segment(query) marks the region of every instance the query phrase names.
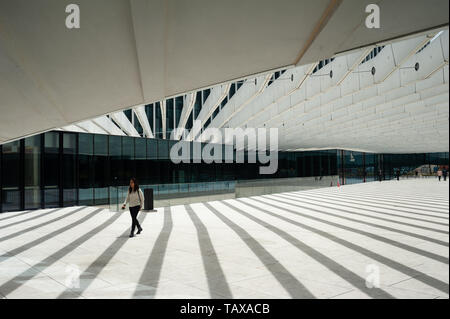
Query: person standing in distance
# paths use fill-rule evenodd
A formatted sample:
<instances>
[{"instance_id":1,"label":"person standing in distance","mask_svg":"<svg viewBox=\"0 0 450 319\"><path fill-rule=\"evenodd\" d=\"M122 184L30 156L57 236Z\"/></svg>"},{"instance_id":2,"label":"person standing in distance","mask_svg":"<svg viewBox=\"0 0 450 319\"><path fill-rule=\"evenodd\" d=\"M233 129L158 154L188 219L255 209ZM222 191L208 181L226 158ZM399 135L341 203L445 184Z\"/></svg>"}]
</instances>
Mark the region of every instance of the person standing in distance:
<instances>
[{"instance_id":1,"label":"person standing in distance","mask_svg":"<svg viewBox=\"0 0 450 319\"><path fill-rule=\"evenodd\" d=\"M128 191L127 196L123 204L122 209L126 209L126 204L129 203L129 208L132 221L131 229L130 238L134 237L134 233L136 226L138 229L137 235L141 233L143 229L139 223L137 219L137 215L144 205L144 201L145 199L143 193L139 187L137 180L133 177L130 181L130 185Z\"/></svg>"}]
</instances>

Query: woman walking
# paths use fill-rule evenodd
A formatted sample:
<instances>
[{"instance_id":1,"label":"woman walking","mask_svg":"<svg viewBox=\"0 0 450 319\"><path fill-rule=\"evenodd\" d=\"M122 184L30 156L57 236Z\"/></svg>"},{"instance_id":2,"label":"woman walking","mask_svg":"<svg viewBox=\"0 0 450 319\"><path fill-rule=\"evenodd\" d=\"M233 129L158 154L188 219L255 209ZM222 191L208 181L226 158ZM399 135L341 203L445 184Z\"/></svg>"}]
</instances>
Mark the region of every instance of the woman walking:
<instances>
[{"instance_id":1,"label":"woman walking","mask_svg":"<svg viewBox=\"0 0 450 319\"><path fill-rule=\"evenodd\" d=\"M441 168L438 168L437 174L439 182L441 181L441 178L443 174L442 175L442 171Z\"/></svg>"},{"instance_id":2,"label":"woman walking","mask_svg":"<svg viewBox=\"0 0 450 319\"><path fill-rule=\"evenodd\" d=\"M132 220L131 232L129 238L134 237L135 226L138 230L137 234L141 233L143 229L140 225L137 219L137 215L144 205L144 196L138 185L136 178L131 178L127 196L123 204L122 209L125 209L127 203L129 203L129 207L130 213Z\"/></svg>"}]
</instances>

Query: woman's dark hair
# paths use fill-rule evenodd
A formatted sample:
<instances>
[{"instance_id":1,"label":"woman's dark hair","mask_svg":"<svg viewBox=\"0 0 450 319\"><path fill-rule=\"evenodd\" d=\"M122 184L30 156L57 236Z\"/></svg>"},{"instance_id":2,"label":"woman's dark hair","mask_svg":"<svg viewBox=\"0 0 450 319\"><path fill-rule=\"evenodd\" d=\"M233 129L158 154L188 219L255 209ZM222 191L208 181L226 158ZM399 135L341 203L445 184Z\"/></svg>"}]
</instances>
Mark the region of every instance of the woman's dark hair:
<instances>
[{"instance_id":1,"label":"woman's dark hair","mask_svg":"<svg viewBox=\"0 0 450 319\"><path fill-rule=\"evenodd\" d=\"M138 191L139 190L139 186L138 182L136 178L132 177L130 180L132 180L134 183L134 191ZM131 193L133 190L130 185L129 189L129 193Z\"/></svg>"}]
</instances>

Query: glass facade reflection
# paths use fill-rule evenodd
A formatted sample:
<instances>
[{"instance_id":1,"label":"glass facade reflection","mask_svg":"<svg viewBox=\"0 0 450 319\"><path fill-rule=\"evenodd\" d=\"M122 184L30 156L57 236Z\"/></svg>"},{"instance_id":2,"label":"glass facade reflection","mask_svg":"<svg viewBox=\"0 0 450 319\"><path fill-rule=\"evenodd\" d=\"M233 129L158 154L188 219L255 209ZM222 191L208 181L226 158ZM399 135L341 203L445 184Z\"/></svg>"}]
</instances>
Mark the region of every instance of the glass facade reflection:
<instances>
[{"instance_id":1,"label":"glass facade reflection","mask_svg":"<svg viewBox=\"0 0 450 319\"><path fill-rule=\"evenodd\" d=\"M43 177L43 199L44 197L43 207L56 207L61 206L62 198L60 197L61 185L61 159L60 144L61 134L57 132L48 132L44 134L44 147L43 151L44 155L43 162L43 168L40 175Z\"/></svg>"},{"instance_id":2,"label":"glass facade reflection","mask_svg":"<svg viewBox=\"0 0 450 319\"><path fill-rule=\"evenodd\" d=\"M422 175L433 175L434 173L430 167L445 167L448 171L449 161L449 152L427 153L403 154L379 154L355 152L351 151L339 150L337 160L339 178L342 185L346 184L350 184L375 181L379 179L379 172L381 172L381 180L388 180L396 178L396 171L399 170L401 175L414 175L415 170L420 169Z\"/></svg>"},{"instance_id":3,"label":"glass facade reflection","mask_svg":"<svg viewBox=\"0 0 450 319\"><path fill-rule=\"evenodd\" d=\"M18 210L21 206L21 197L20 189L21 171L20 166L21 158L20 141L16 141L2 146L1 183L2 188L1 191L2 196L1 201L3 210Z\"/></svg>"},{"instance_id":4,"label":"glass facade reflection","mask_svg":"<svg viewBox=\"0 0 450 319\"><path fill-rule=\"evenodd\" d=\"M165 189L170 192L171 188L189 187L197 189L205 188L205 183L221 183L227 185L237 180L268 178L314 177L319 179L323 176L339 176L341 184L348 184L375 181L378 177L378 170L382 170L384 179L393 179L398 168L404 175L420 167L430 167L430 173L433 165L448 165L449 153L414 154L375 154L341 150L326 150L302 152L279 152L278 171L272 175L259 175L260 163L236 163L237 153L234 154L234 163L220 163L206 164L199 158L193 158L193 162L176 164L172 163L169 157L171 147L175 141L124 136L113 136L92 134L53 131L5 144L0 146L0 212L79 205L108 205L115 194L111 194L112 189L128 184L130 176L136 176L142 185L157 185L161 192ZM192 154L195 147L202 148L204 144L183 142L188 143ZM242 153L246 160L253 154L246 152Z\"/></svg>"},{"instance_id":5,"label":"glass facade reflection","mask_svg":"<svg viewBox=\"0 0 450 319\"><path fill-rule=\"evenodd\" d=\"M41 161L41 136L37 136L29 137L24 140L25 147L24 150L24 195L25 199L24 208L27 209L36 209L41 207L41 177L40 173Z\"/></svg>"}]
</instances>

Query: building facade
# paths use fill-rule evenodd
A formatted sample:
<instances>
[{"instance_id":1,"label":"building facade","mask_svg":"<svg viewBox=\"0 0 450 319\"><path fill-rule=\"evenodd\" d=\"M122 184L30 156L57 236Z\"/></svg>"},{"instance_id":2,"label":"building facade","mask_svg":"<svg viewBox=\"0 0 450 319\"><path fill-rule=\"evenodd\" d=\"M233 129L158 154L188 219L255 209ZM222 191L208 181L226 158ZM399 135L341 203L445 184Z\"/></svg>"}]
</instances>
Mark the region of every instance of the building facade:
<instances>
[{"instance_id":1,"label":"building facade","mask_svg":"<svg viewBox=\"0 0 450 319\"><path fill-rule=\"evenodd\" d=\"M80 205L108 205L112 199L111 188L127 185L130 177L136 176L142 185L164 186L168 189L172 188L176 192L185 185L196 184L196 188L208 191L210 183L267 178L314 177L339 175L341 184L376 181L378 169L382 170L384 179L392 179L397 168L405 174L423 165L448 165L449 153L405 154L382 154L366 153L343 150L329 150L285 152L278 152L278 171L272 175L259 175L260 163L248 163L245 152L245 163L185 163L175 164L169 159L170 147L177 141L162 139L56 131L52 131L4 144L0 146L0 212ZM190 148L196 142L190 142Z\"/></svg>"}]
</instances>

